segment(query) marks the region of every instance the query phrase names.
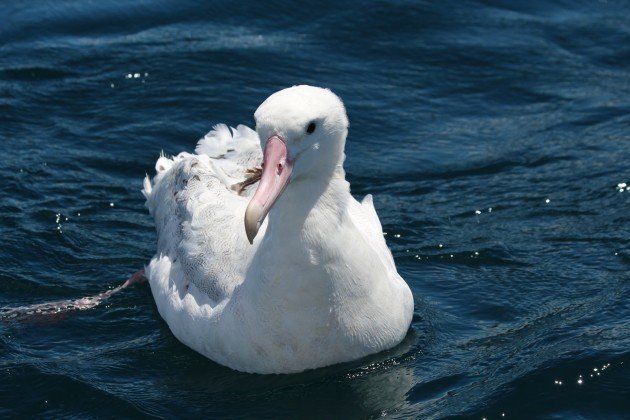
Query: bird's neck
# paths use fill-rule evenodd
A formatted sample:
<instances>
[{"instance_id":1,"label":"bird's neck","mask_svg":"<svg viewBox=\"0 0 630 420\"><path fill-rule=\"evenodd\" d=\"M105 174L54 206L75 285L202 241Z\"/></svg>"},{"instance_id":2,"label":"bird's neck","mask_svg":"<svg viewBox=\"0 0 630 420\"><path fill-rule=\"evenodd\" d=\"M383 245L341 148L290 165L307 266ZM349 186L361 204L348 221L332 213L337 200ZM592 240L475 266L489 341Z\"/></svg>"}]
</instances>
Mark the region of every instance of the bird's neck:
<instances>
[{"instance_id":1,"label":"bird's neck","mask_svg":"<svg viewBox=\"0 0 630 420\"><path fill-rule=\"evenodd\" d=\"M335 220L339 220L345 212L349 193L349 185L345 178L345 172L341 164L335 167L328 176L319 176L298 178L291 182L269 214L269 218L266 236L269 235L273 241L280 234L285 240L290 237L307 234L309 229L313 228L312 224L323 223L334 223Z\"/></svg>"}]
</instances>

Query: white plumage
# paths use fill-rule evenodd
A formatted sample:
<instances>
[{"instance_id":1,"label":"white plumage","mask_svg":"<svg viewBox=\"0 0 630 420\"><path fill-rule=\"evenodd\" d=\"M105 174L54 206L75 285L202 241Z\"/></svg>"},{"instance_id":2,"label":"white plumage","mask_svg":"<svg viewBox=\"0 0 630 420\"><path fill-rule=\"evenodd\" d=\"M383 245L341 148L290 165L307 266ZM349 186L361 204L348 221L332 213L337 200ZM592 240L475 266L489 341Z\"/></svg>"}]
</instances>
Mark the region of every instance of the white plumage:
<instances>
[{"instance_id":1,"label":"white plumage","mask_svg":"<svg viewBox=\"0 0 630 420\"><path fill-rule=\"evenodd\" d=\"M143 192L158 231L157 253L145 269L159 312L179 340L214 361L240 371L263 373L290 373L352 360L393 347L403 339L409 327L413 311L413 298L407 285L397 273L392 256L384 240L380 223L369 195L360 203L351 196L342 166L348 123L342 102L329 90L307 86L296 86L273 94L255 112L257 132L241 125L234 130L219 124L198 143L195 154L182 153L172 159L159 157L153 181L145 179ZM260 183L249 186L239 195L232 186L245 180L249 168L261 167L264 149L265 166ZM268 181L276 195L267 196L263 184Z\"/></svg>"}]
</instances>

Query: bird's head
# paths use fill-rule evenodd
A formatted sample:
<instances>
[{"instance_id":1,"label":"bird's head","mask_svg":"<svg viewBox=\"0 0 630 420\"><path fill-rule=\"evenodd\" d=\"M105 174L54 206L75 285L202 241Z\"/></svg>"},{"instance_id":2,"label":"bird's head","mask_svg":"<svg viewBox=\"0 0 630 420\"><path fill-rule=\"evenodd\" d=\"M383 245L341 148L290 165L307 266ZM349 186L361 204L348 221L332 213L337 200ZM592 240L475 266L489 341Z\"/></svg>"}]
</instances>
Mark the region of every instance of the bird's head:
<instances>
[{"instance_id":1,"label":"bird's head","mask_svg":"<svg viewBox=\"0 0 630 420\"><path fill-rule=\"evenodd\" d=\"M245 227L248 240L252 243L262 223L276 201L292 180L311 178L329 179L343 160L345 141L348 129L348 120L344 106L340 98L327 89L303 85L285 89L275 93L265 100L255 112L256 128L263 151L263 170L259 185L245 212Z\"/></svg>"}]
</instances>

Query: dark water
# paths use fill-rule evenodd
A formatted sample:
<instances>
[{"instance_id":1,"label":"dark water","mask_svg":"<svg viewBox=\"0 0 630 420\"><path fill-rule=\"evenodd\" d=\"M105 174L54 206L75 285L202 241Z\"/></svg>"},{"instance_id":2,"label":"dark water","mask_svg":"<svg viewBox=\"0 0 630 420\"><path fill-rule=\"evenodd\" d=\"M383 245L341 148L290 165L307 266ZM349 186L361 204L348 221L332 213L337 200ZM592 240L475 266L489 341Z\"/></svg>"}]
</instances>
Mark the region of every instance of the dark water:
<instances>
[{"instance_id":1,"label":"dark water","mask_svg":"<svg viewBox=\"0 0 630 420\"><path fill-rule=\"evenodd\" d=\"M126 289L95 309L19 322L0 322L0 417L25 416L371 417L572 418L627 418L630 414L630 286L630 191L617 185L630 181L630 3L621 1L423 2L324 3L260 2L79 1L4 1L0 6L0 137L3 153L0 169L0 308L92 295L115 286L148 261L154 251L155 233L139 192L143 175L151 172L161 150L171 154L194 150L196 141L216 122L252 124L254 109L272 92L299 82L330 87L345 100L351 123L346 165L354 195L372 193L400 272L414 291L417 311L407 339L396 349L363 361L290 376L265 376L240 374L212 363L177 342L160 318L146 284Z\"/></svg>"}]
</instances>

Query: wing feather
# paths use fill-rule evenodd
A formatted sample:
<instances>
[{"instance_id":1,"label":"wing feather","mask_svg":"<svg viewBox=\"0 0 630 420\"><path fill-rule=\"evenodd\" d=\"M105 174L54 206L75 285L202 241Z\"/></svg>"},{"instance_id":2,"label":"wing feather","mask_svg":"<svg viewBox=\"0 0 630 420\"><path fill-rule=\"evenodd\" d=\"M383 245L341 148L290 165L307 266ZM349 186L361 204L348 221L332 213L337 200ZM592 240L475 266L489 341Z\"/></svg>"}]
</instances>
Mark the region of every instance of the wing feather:
<instances>
[{"instance_id":1,"label":"wing feather","mask_svg":"<svg viewBox=\"0 0 630 420\"><path fill-rule=\"evenodd\" d=\"M360 203L353 199L351 204L348 209L350 214L351 219L362 235L364 239L374 250L381 260L384 265L391 272L396 273L395 265L392 254L386 243L379 218L374 207L373 202L372 195L368 193Z\"/></svg>"},{"instance_id":2,"label":"wing feather","mask_svg":"<svg viewBox=\"0 0 630 420\"><path fill-rule=\"evenodd\" d=\"M243 181L247 176L247 169L261 165L262 154L256 133L243 125L231 130L226 125L218 125L197 144L197 154L182 153L171 158L161 156L156 163L156 174L152 182L147 177L144 181L143 193L147 199L146 204L156 223L158 238L156 261L166 256L171 262L170 271L173 278L184 278L184 282L177 287L186 289L191 282L216 304L231 294L233 290L244 278L244 269L256 248L248 244L243 226L243 215L248 201L246 197L250 192L240 196L231 188L233 184ZM180 295L187 291L179 290ZM255 189L255 184L248 189Z\"/></svg>"}]
</instances>

